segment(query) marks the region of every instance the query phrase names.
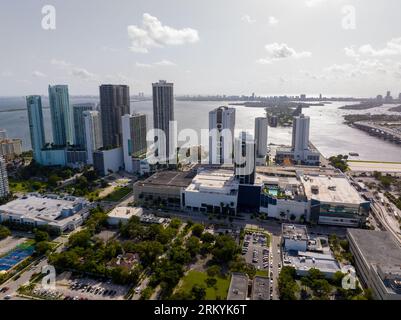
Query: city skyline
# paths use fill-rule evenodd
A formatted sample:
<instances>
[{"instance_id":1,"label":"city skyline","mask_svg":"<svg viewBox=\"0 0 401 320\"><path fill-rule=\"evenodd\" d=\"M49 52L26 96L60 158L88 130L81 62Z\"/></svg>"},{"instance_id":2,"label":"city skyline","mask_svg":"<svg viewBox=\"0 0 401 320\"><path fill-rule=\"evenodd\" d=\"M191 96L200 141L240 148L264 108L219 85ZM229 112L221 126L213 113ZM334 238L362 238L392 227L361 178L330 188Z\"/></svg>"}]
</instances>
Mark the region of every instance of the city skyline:
<instances>
[{"instance_id":1,"label":"city skyline","mask_svg":"<svg viewBox=\"0 0 401 320\"><path fill-rule=\"evenodd\" d=\"M217 4L213 2L184 3L173 1L169 4L138 0L134 2L124 0L118 7L101 0L96 2L96 15L90 15L95 2L78 3L80 10L75 10L78 2L54 3L57 15L55 30L44 30L41 26L43 4L36 0L23 5L10 2L4 5L0 20L12 31L2 35L7 45L1 54L0 96L44 94L43 86L49 82L68 83L72 95L97 94L97 83L121 83L129 85L133 92L150 93L149 83L157 79L174 79L177 95L192 94L242 94L273 95L306 93L317 95L321 92L334 96L351 96L370 97L389 90L397 94L401 87L401 65L398 61L401 51L399 28L400 14L395 0L386 1L385 5L372 0L364 1L363 6L358 0L342 1L272 1L265 3L255 0L248 3L221 1ZM355 9L355 28L344 28L342 20ZM110 24L103 23L118 14L119 19ZM379 20L386 15L386 24L371 23ZM77 52L71 51L70 47L80 47ZM80 19L89 14L93 19ZM229 4L230 14L225 14ZM20 37L25 41L13 41Z\"/></svg>"}]
</instances>

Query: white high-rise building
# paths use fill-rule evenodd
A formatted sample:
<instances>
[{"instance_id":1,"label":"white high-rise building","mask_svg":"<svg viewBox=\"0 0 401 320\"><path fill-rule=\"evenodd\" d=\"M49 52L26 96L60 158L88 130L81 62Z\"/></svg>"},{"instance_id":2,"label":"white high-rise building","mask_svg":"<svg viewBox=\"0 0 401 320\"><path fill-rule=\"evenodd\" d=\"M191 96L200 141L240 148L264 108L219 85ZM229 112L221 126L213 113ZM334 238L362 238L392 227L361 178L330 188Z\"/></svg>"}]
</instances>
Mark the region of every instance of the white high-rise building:
<instances>
[{"instance_id":1,"label":"white high-rise building","mask_svg":"<svg viewBox=\"0 0 401 320\"><path fill-rule=\"evenodd\" d=\"M3 140L7 139L7 131L4 129L0 129L0 141Z\"/></svg>"},{"instance_id":2,"label":"white high-rise building","mask_svg":"<svg viewBox=\"0 0 401 320\"><path fill-rule=\"evenodd\" d=\"M8 195L9 193L9 188L7 172L6 167L6 163L2 156L1 158L0 156L0 198L2 198Z\"/></svg>"},{"instance_id":3,"label":"white high-rise building","mask_svg":"<svg viewBox=\"0 0 401 320\"><path fill-rule=\"evenodd\" d=\"M294 152L294 161L305 161L307 158L309 150L309 141L310 121L310 117L305 117L302 113L299 117L294 117L293 123L292 142L292 148Z\"/></svg>"},{"instance_id":4,"label":"white high-rise building","mask_svg":"<svg viewBox=\"0 0 401 320\"><path fill-rule=\"evenodd\" d=\"M101 124L101 120L99 111L86 111L83 112L85 132L85 136L87 156L87 164L93 165L93 153L97 150L103 147L102 129Z\"/></svg>"},{"instance_id":5,"label":"white high-rise building","mask_svg":"<svg viewBox=\"0 0 401 320\"><path fill-rule=\"evenodd\" d=\"M174 133L170 131L170 121L174 121L174 83L169 83L164 80L160 80L159 82L152 84L153 102L153 113L154 129L163 131L166 139L164 144L162 141L160 136L156 138L160 141L160 147L158 151L158 156L163 156L165 154L167 162L174 155L169 153L176 148L176 141L173 141Z\"/></svg>"},{"instance_id":6,"label":"white high-rise building","mask_svg":"<svg viewBox=\"0 0 401 320\"><path fill-rule=\"evenodd\" d=\"M145 114L135 114L131 115L124 115L122 118L122 134L123 144L124 162L125 170L128 172L133 172L133 157L138 157L146 153L147 149L147 143L146 139L147 131L147 118Z\"/></svg>"},{"instance_id":7,"label":"white high-rise building","mask_svg":"<svg viewBox=\"0 0 401 320\"><path fill-rule=\"evenodd\" d=\"M221 164L226 163L232 161L233 148L234 140L234 134L236 118L236 111L234 108L230 108L223 106L213 110L209 114L209 164Z\"/></svg>"},{"instance_id":8,"label":"white high-rise building","mask_svg":"<svg viewBox=\"0 0 401 320\"><path fill-rule=\"evenodd\" d=\"M266 117L259 117L255 119L255 130L256 150L257 164L260 165L264 165L266 164L266 160L268 141L268 118Z\"/></svg>"}]
</instances>

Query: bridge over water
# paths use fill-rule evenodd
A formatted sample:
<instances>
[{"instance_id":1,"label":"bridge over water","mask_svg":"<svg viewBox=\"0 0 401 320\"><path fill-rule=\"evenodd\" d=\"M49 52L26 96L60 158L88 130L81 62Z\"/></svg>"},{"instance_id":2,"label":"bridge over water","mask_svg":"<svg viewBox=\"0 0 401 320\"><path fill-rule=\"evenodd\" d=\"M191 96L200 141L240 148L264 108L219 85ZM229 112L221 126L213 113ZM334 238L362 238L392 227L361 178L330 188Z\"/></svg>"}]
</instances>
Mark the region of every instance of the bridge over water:
<instances>
[{"instance_id":1,"label":"bridge over water","mask_svg":"<svg viewBox=\"0 0 401 320\"><path fill-rule=\"evenodd\" d=\"M353 126L370 134L391 142L397 144L401 144L401 132L397 131L397 130L386 127L383 126L376 123L366 122L354 122Z\"/></svg>"}]
</instances>

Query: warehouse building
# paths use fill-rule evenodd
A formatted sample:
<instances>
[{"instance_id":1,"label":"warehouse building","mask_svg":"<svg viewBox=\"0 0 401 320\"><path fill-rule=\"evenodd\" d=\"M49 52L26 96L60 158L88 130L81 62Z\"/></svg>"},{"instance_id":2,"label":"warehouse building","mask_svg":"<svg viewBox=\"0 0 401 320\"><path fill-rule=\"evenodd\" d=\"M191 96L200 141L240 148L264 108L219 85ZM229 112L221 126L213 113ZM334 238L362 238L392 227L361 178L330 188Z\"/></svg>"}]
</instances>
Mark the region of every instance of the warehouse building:
<instances>
[{"instance_id":1,"label":"warehouse building","mask_svg":"<svg viewBox=\"0 0 401 320\"><path fill-rule=\"evenodd\" d=\"M366 287L372 289L375 298L382 300L401 300L401 248L393 237L389 232L367 230L355 229L347 229L347 235L350 245L351 252L354 256L356 269L360 279Z\"/></svg>"},{"instance_id":2,"label":"warehouse building","mask_svg":"<svg viewBox=\"0 0 401 320\"><path fill-rule=\"evenodd\" d=\"M4 205L0 206L0 222L6 222L25 225L33 228L43 226L48 226L60 232L64 232L73 230L83 223L89 214L89 204L86 200L69 196L67 197L61 197L54 195L42 196L35 194L31 194L12 201Z\"/></svg>"}]
</instances>

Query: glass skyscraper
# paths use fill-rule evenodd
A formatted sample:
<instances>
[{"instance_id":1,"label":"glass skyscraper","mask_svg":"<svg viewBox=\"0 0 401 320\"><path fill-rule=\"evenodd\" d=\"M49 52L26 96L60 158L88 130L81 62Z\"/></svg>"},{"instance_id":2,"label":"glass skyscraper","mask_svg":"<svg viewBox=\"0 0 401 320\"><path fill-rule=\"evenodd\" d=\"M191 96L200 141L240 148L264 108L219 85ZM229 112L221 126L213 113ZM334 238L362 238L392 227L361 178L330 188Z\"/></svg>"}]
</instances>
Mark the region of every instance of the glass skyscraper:
<instances>
[{"instance_id":1,"label":"glass skyscraper","mask_svg":"<svg viewBox=\"0 0 401 320\"><path fill-rule=\"evenodd\" d=\"M59 146L65 146L74 144L73 137L73 130L71 108L69 101L68 85L57 85L55 86L49 86L49 97L51 116L52 123L53 141L54 145Z\"/></svg>"},{"instance_id":2,"label":"glass skyscraper","mask_svg":"<svg viewBox=\"0 0 401 320\"><path fill-rule=\"evenodd\" d=\"M125 85L100 85L100 105L104 147L111 148L121 147L122 143L122 116L130 113L130 98L129 87Z\"/></svg>"},{"instance_id":3,"label":"glass skyscraper","mask_svg":"<svg viewBox=\"0 0 401 320\"><path fill-rule=\"evenodd\" d=\"M74 132L75 137L74 144L78 147L84 149L86 146L85 129L84 112L86 111L90 111L94 110L94 104L92 103L85 103L81 104L77 104L73 105Z\"/></svg>"},{"instance_id":4,"label":"glass skyscraper","mask_svg":"<svg viewBox=\"0 0 401 320\"><path fill-rule=\"evenodd\" d=\"M45 135L43 117L41 97L39 96L29 96L26 98L27 102L28 118L30 130L31 142L32 147L33 151L33 156L36 162L41 163L41 151L45 144Z\"/></svg>"}]
</instances>

